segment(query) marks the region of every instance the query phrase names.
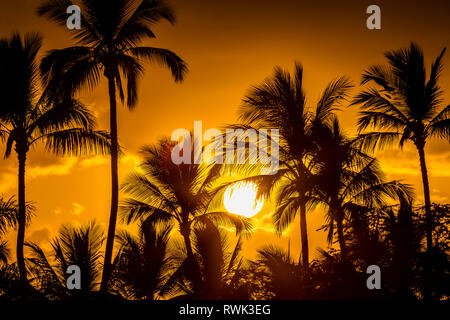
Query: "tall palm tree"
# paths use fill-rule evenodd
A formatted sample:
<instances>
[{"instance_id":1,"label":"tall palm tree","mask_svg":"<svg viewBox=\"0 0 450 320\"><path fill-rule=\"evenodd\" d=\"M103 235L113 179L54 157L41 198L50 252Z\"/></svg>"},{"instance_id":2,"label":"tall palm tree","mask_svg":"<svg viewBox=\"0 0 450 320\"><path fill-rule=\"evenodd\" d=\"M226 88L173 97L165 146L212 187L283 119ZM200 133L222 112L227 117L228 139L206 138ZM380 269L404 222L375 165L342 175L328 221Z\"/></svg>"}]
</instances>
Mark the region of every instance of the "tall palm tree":
<instances>
[{"instance_id":1,"label":"tall palm tree","mask_svg":"<svg viewBox=\"0 0 450 320\"><path fill-rule=\"evenodd\" d=\"M319 190L318 196L328 208L327 216L328 222L328 242L332 243L334 232L334 226L336 226L341 253L341 261L345 261L347 257L347 249L344 232L344 219L350 220L355 209L361 210L361 207L374 208L384 206L389 198L394 199L401 193L409 196L411 192L408 186L403 185L396 181L386 182L376 159L363 152L360 147L364 141L363 137L347 138L342 130L336 117L330 124L314 121L314 141L319 145L313 161L317 162L317 171L314 178Z\"/></svg>"},{"instance_id":2,"label":"tall palm tree","mask_svg":"<svg viewBox=\"0 0 450 320\"><path fill-rule=\"evenodd\" d=\"M59 299L66 299L72 297L88 297L99 288L101 269L101 249L104 239L103 232L98 224L92 222L87 225L76 228L69 226L63 226L60 231L58 236L50 242L52 249L51 258L47 257L42 249L36 243L29 243L25 244L31 249L32 256L29 260L36 285L47 297ZM66 285L67 277L67 268L71 265L76 265L80 267L81 273L81 290L69 290Z\"/></svg>"},{"instance_id":3,"label":"tall palm tree","mask_svg":"<svg viewBox=\"0 0 450 320\"><path fill-rule=\"evenodd\" d=\"M199 223L210 220L234 226L238 232L249 230L251 226L246 218L225 212L207 210L217 190L213 186L220 173L220 165L194 164L195 150L191 147L191 164L174 164L171 158L172 150L177 144L163 138L157 145L144 147L142 151L144 158L140 168L143 173L136 172L129 176L121 188L132 197L125 200L121 208L127 223L144 219L149 219L153 221L172 221L176 223L183 238L188 257L191 261L195 260L192 247L191 234L192 227Z\"/></svg>"},{"instance_id":4,"label":"tall palm tree","mask_svg":"<svg viewBox=\"0 0 450 320\"><path fill-rule=\"evenodd\" d=\"M118 235L118 240L120 244L120 248L114 262L114 274L118 281L115 281L118 291L127 299L139 300L143 299L150 300L155 300L160 298L160 293L163 286L169 277L169 273L172 267L172 259L169 253L169 247L170 233L173 227L170 223L155 223L149 220L145 220L140 222L138 239L126 231Z\"/></svg>"},{"instance_id":5,"label":"tall palm tree","mask_svg":"<svg viewBox=\"0 0 450 320\"><path fill-rule=\"evenodd\" d=\"M36 56L41 48L42 38L37 34L28 34L23 38L18 34L14 34L10 39L0 39L0 91L3 98L2 107L0 111L0 137L6 141L5 158L9 157L14 149L18 159L18 218L17 259L19 271L22 281L26 281L26 271L23 252L26 220L25 176L27 155L30 149L38 143L43 142L47 150L58 155L65 154L100 153L107 154L110 148L109 135L101 131L94 131L95 123L94 118L86 107L69 95L62 95L55 92L51 86L46 86L40 95L40 80Z\"/></svg>"},{"instance_id":6,"label":"tall palm tree","mask_svg":"<svg viewBox=\"0 0 450 320\"><path fill-rule=\"evenodd\" d=\"M78 45L64 49L51 51L43 61L41 68L44 74L55 76L59 76L59 86L65 90L76 90L85 85L91 88L95 87L103 74L107 80L110 100L111 163L112 194L111 199L111 209L105 255L104 270L102 282L102 290L106 289L110 272L117 216L119 191L118 168L117 92L122 103L126 100L127 107L132 109L136 106L138 98L138 82L144 71L143 61L155 61L169 68L176 82L182 81L187 71L187 67L183 60L170 50L151 47L138 46L142 40L156 38L151 27L159 21L164 20L175 23L175 16L173 10L165 0L85 0L76 2L80 5L82 15L81 24L81 29L72 31ZM67 17L66 10L72 4L70 0L45 0L38 10L39 15L44 16L66 28ZM127 83L127 89L125 95L122 84L124 78Z\"/></svg>"},{"instance_id":7,"label":"tall palm tree","mask_svg":"<svg viewBox=\"0 0 450 320\"><path fill-rule=\"evenodd\" d=\"M258 86L254 87L244 100L239 117L243 123L256 129L267 129L272 128L279 129L279 156L280 168L276 174L264 177L255 177L259 185L278 186L277 203L273 217L276 229L281 233L294 219L299 212L300 218L301 246L302 250L301 258L303 267L307 272L309 264L309 253L306 216L307 208L317 202L313 194L311 180L312 172L310 157L314 153L315 147L311 134L312 122L314 111L306 106L306 98L303 87L303 69L301 65L296 63L293 75L277 66L273 76ZM346 93L351 87L350 81L343 77L331 82L324 91L317 105L317 110L321 114L315 118L321 121L327 121L329 115L346 97ZM262 190L270 192L277 189L273 187L266 188L262 186Z\"/></svg>"},{"instance_id":8,"label":"tall palm tree","mask_svg":"<svg viewBox=\"0 0 450 320\"><path fill-rule=\"evenodd\" d=\"M412 141L418 152L420 163L423 185L426 216L426 240L428 252L433 246L430 190L425 153L426 142L432 137L450 140L450 106L442 107L442 91L439 85L439 79L442 69L442 59L446 50L444 49L431 66L429 77L427 78L423 52L417 44L412 43L409 48L388 52L384 55L388 61L388 66L375 65L366 70L363 75L362 84L372 83L375 85L360 93L352 103L361 105L360 117L358 123L360 132L368 129L379 130L365 134L367 147L374 149L378 147L387 147L397 140L401 149L406 141Z\"/></svg>"}]
</instances>

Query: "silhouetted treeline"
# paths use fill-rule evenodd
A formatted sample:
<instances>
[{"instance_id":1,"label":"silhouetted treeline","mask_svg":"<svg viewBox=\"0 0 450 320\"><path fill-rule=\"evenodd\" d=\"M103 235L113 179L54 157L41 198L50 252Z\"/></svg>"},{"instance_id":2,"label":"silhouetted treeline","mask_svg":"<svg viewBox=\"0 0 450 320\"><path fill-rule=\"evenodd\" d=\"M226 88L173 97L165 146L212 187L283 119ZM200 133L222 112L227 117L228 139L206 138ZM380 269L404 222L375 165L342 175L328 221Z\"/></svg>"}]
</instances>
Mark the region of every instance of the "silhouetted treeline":
<instances>
[{"instance_id":1,"label":"silhouetted treeline","mask_svg":"<svg viewBox=\"0 0 450 320\"><path fill-rule=\"evenodd\" d=\"M329 82L315 106L309 103L303 83L303 65L296 63L293 73L277 67L273 75L251 89L243 99L235 129L279 129L279 137L265 137L278 147L277 159L280 169L272 175L260 175L254 165L176 164L170 159L174 143L167 138L143 148L140 170L131 174L121 183L118 179L118 156L122 151L118 143L117 120L118 103L132 109L138 102L138 81L144 74L143 61L157 61L169 69L175 81L182 81L187 73L187 64L171 50L139 46L142 40L154 38L152 26L161 20L176 21L173 9L163 0L131 0L105 1L87 0L82 2L82 29L73 31L75 46L48 52L40 62L37 58L43 40L39 34L14 35L0 40L0 137L4 143L5 157L16 156L18 163L17 196L0 200L0 300L70 300L114 299L118 300L197 299L450 299L449 205L432 203L426 157L426 143L432 138L448 142L450 138L450 106L443 105L440 81L445 50L434 60L427 74L422 49L416 44L386 53L387 64L371 66L362 74L361 88L356 95L350 94L355 85L345 76ZM112 194L110 218L107 230L103 230L94 222L82 227L64 226L50 244L50 252L26 240L25 231L39 210L25 197L27 158L34 145L40 142L55 155L103 154L111 157ZM271 199L275 206L272 216L274 232L281 234L299 217L301 255L294 257L291 251L274 246L262 246L252 261L245 257L242 246L254 230L253 220L226 212L221 204L224 190L237 181L253 182L259 187L258 196ZM424 205L417 202L412 186L386 178L376 157L376 150L396 147L399 153L406 143L412 143L416 149L422 180ZM103 75L107 82L110 101L110 132L96 130L96 120L91 111L76 97L81 89L96 87ZM317 207L325 213L322 230L327 233L329 247L321 249L320 257L311 261L307 221ZM66 28L68 0L44 0L37 13ZM350 106L360 106L357 131L353 136L346 133L336 114ZM382 290L368 290L366 269L371 265L379 266L382 273ZM68 289L67 270L70 265L80 267L80 289ZM4 235L17 229L16 262L12 260ZM137 224L137 234L116 230L118 216L124 224ZM127 196L120 204L119 189Z\"/></svg>"}]
</instances>

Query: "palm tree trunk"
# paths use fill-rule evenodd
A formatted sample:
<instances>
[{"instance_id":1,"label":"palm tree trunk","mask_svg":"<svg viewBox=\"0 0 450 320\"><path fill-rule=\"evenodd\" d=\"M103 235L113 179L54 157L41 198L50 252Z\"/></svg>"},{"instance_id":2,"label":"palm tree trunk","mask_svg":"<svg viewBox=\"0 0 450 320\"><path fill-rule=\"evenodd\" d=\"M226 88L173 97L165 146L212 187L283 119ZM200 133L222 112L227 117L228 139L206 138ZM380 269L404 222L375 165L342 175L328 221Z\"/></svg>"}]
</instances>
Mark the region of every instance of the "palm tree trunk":
<instances>
[{"instance_id":1,"label":"palm tree trunk","mask_svg":"<svg viewBox=\"0 0 450 320\"><path fill-rule=\"evenodd\" d=\"M341 256L341 260L344 261L346 260L347 256L347 250L345 242L345 238L343 230L343 219L340 217L339 216L336 222L337 226L338 240L340 246Z\"/></svg>"},{"instance_id":2,"label":"palm tree trunk","mask_svg":"<svg viewBox=\"0 0 450 320\"><path fill-rule=\"evenodd\" d=\"M187 258L188 268L187 272L188 278L192 280L192 284L195 292L197 295L200 291L199 284L200 286L200 274L198 270L198 266L193 253L192 245L190 237L190 226L181 226L181 233L184 239L185 244L187 253Z\"/></svg>"},{"instance_id":3,"label":"palm tree trunk","mask_svg":"<svg viewBox=\"0 0 450 320\"><path fill-rule=\"evenodd\" d=\"M184 236L185 245L186 245L187 254L190 259L193 259L194 255L193 256L193 251L191 241L189 236Z\"/></svg>"},{"instance_id":4,"label":"palm tree trunk","mask_svg":"<svg viewBox=\"0 0 450 320\"><path fill-rule=\"evenodd\" d=\"M107 290L109 278L111 271L111 264L114 242L117 217L118 207L119 184L118 179L118 150L117 115L116 90L114 78L107 75L109 88L110 104L110 123L111 145L111 206L110 217L107 238L105 253L104 266L101 285L101 291L104 292Z\"/></svg>"},{"instance_id":5,"label":"palm tree trunk","mask_svg":"<svg viewBox=\"0 0 450 320\"><path fill-rule=\"evenodd\" d=\"M302 260L302 265L305 272L306 273L310 272L309 271L309 254L308 239L307 232L306 211L306 205L307 204L303 203L300 206L300 220L301 242L301 248L302 252L301 256Z\"/></svg>"},{"instance_id":6,"label":"palm tree trunk","mask_svg":"<svg viewBox=\"0 0 450 320\"><path fill-rule=\"evenodd\" d=\"M432 224L431 209L430 190L425 156L424 147L419 146L417 147L419 154L420 162L423 184L424 195L425 205L425 209L426 231L426 236L427 250L430 251L433 245L432 236Z\"/></svg>"},{"instance_id":7,"label":"palm tree trunk","mask_svg":"<svg viewBox=\"0 0 450 320\"><path fill-rule=\"evenodd\" d=\"M428 301L431 297L431 289L430 291L432 269L430 260L431 258L431 250L433 246L432 235L432 225L431 208L430 191L426 161L424 149L424 145L417 146L419 156L422 176L424 193L425 207L425 226L426 232L427 254L427 258L425 259L424 270L424 299Z\"/></svg>"},{"instance_id":8,"label":"palm tree trunk","mask_svg":"<svg viewBox=\"0 0 450 320\"><path fill-rule=\"evenodd\" d=\"M187 255L190 260L194 259L194 257L191 240L190 239L190 232L189 227L182 226L180 229L181 229L181 233L183 237L185 244Z\"/></svg>"},{"instance_id":9,"label":"palm tree trunk","mask_svg":"<svg viewBox=\"0 0 450 320\"><path fill-rule=\"evenodd\" d=\"M26 209L25 186L25 179L26 157L26 151L18 151L18 160L19 164L18 173L18 200L19 204L18 219L18 223L17 244L16 251L18 268L19 270L20 280L24 285L27 281L27 277L24 256L24 243L26 223Z\"/></svg>"}]
</instances>

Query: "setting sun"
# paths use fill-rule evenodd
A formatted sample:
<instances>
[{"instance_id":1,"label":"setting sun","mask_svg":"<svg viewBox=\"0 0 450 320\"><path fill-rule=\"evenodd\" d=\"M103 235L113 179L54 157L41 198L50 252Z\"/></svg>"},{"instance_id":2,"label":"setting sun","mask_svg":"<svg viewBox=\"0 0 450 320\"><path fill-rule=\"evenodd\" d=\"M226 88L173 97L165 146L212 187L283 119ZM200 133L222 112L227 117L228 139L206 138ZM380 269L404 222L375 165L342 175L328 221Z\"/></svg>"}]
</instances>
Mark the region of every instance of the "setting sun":
<instances>
[{"instance_id":1,"label":"setting sun","mask_svg":"<svg viewBox=\"0 0 450 320\"><path fill-rule=\"evenodd\" d=\"M249 218L255 215L262 209L264 200L260 199L257 199L258 186L254 183L250 182L240 182L228 187L224 195L224 204L226 209L231 213L247 217Z\"/></svg>"}]
</instances>

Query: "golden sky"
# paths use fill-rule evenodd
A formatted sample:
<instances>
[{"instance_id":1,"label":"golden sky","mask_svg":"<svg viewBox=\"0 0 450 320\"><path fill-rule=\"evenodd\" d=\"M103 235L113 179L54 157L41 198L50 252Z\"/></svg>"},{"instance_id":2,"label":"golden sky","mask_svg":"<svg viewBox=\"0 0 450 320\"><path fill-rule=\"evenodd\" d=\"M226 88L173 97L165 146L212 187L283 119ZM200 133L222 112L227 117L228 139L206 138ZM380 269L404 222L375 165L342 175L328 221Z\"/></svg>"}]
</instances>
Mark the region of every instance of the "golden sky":
<instances>
[{"instance_id":1,"label":"golden sky","mask_svg":"<svg viewBox=\"0 0 450 320\"><path fill-rule=\"evenodd\" d=\"M179 128L191 129L195 120L202 120L204 130L235 122L240 101L251 85L260 83L265 77L270 76L275 65L292 69L294 61L300 61L305 67L305 87L309 103L313 105L328 82L337 76L348 75L358 84L361 72L371 64L384 62L382 52L406 46L412 41L419 43L424 50L428 65L450 41L450 0L333 1L280 0L276 1L257 0L171 0L179 18L175 27L165 23L154 28L158 39L144 44L168 48L176 52L188 62L190 71L184 83L174 84L168 71L157 66L149 66L140 87L140 103L133 113L122 107L119 113L119 140L127 152L120 165L121 178L132 170L139 161L138 151L142 145L149 144ZM27 239L43 243L65 223L84 223L93 219L105 225L109 212L109 160L98 157L88 158L55 158L38 148L29 155L27 178L27 199L35 202L37 209L36 216L27 233ZM0 5L0 36L7 37L14 31L26 32L39 31L45 36L43 52L53 48L61 48L71 45L70 32L33 14L39 0L1 0ZM450 152L448 142L431 142L427 148L433 202L449 202ZM413 147L409 146L402 152L384 152L380 158L389 178L401 179L415 186L419 201L423 197L417 156ZM261 227L245 245L249 253L264 243L277 243L286 246L291 236L291 247L297 256L299 239L297 221L281 240L275 237L270 230L270 209L266 208L257 217L257 224ZM81 100L94 110L99 119L99 128L108 129L108 103L106 86L102 84L93 92L81 92ZM0 193L10 196L16 193L16 159L0 160ZM324 233L314 231L323 223L323 213L319 210L308 215L311 254L315 256L315 247L324 246ZM366 7L377 3L382 9L382 31L371 31L366 28ZM348 133L352 133L357 119L356 107L341 112L340 117ZM441 79L444 89L450 90L450 68L445 68ZM450 95L445 95L446 104L450 103ZM448 53L444 62L450 61Z\"/></svg>"}]
</instances>

